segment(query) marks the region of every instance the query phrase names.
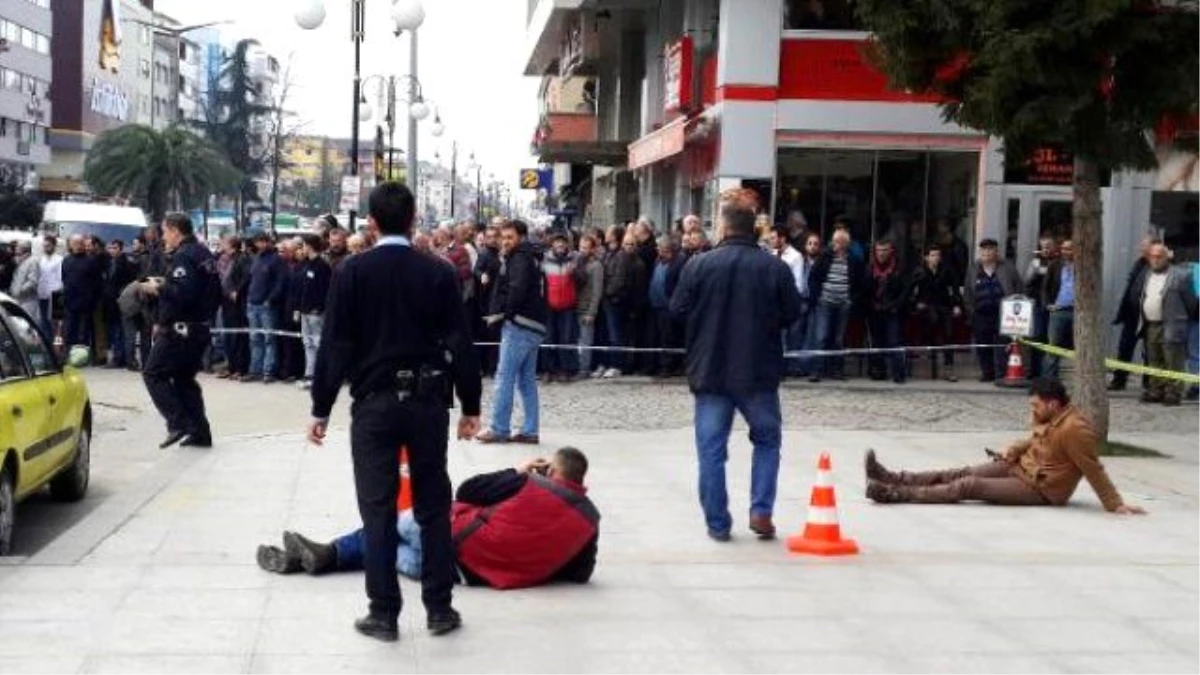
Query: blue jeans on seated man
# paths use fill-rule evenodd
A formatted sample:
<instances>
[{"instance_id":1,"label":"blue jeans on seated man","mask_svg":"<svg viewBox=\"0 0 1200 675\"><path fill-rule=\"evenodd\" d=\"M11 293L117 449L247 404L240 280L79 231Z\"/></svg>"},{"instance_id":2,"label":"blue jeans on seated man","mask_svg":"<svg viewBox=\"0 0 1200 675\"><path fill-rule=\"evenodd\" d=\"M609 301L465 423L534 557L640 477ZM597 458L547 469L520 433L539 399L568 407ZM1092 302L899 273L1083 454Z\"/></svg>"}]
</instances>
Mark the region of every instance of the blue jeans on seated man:
<instances>
[{"instance_id":1,"label":"blue jeans on seated man","mask_svg":"<svg viewBox=\"0 0 1200 675\"><path fill-rule=\"evenodd\" d=\"M775 503L782 437L782 421L778 390L767 390L744 395L730 395L703 393L695 393L695 434L699 467L699 497L709 532L727 534L732 526L732 518L729 512L725 468L728 457L728 444L735 410L740 413L749 426L749 438L752 444L750 516L771 517Z\"/></svg>"},{"instance_id":2,"label":"blue jeans on seated man","mask_svg":"<svg viewBox=\"0 0 1200 675\"><path fill-rule=\"evenodd\" d=\"M396 565L398 573L415 580L419 580L421 576L422 552L419 526L416 521L411 510L405 510L398 515L397 526L399 540ZM333 543L337 556L337 571L362 571L366 542L363 531L360 529L337 538Z\"/></svg>"},{"instance_id":3,"label":"blue jeans on seated man","mask_svg":"<svg viewBox=\"0 0 1200 675\"><path fill-rule=\"evenodd\" d=\"M510 437L514 389L519 391L525 416L521 434L534 437L539 432L539 405L537 375L538 352L543 339L541 334L518 326L507 321L502 328L499 362L495 379L495 389L492 420L490 430L500 438Z\"/></svg>"}]
</instances>

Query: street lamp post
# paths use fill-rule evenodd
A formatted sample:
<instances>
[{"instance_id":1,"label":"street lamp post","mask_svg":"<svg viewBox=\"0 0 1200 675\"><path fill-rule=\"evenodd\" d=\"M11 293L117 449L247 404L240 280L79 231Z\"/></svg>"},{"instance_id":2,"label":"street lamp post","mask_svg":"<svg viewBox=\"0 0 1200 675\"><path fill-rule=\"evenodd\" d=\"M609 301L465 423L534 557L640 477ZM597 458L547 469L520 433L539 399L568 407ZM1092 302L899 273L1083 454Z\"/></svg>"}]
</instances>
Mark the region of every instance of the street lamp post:
<instances>
[{"instance_id":1,"label":"street lamp post","mask_svg":"<svg viewBox=\"0 0 1200 675\"><path fill-rule=\"evenodd\" d=\"M354 70L352 100L351 175L357 179L359 175L359 147L361 91L362 86L361 67L361 45L365 35L365 0L351 0L351 38L354 45ZM398 0L393 3L392 16L397 36L406 30L412 33L413 75L415 79L416 30L424 21L424 10L419 0ZM296 12L295 19L300 28L313 31L324 22L326 13L323 0L311 0ZM350 231L354 231L357 209L351 208L349 220ZM410 167L415 160L415 145L409 151ZM410 124L410 140L416 128ZM416 88L410 84L410 91Z\"/></svg>"},{"instance_id":2,"label":"street lamp post","mask_svg":"<svg viewBox=\"0 0 1200 675\"><path fill-rule=\"evenodd\" d=\"M476 171L476 220L483 223L481 183L481 173L482 167L476 158L473 151L469 158L469 162L468 169Z\"/></svg>"}]
</instances>

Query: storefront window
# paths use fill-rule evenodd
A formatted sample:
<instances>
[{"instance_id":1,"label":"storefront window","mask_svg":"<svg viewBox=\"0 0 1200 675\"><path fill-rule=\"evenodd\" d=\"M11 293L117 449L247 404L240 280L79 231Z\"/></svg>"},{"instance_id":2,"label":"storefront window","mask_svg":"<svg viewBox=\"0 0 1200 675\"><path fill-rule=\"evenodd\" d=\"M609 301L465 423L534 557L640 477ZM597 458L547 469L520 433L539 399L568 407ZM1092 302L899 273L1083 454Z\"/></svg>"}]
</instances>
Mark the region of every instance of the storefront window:
<instances>
[{"instance_id":1,"label":"storefront window","mask_svg":"<svg viewBox=\"0 0 1200 675\"><path fill-rule=\"evenodd\" d=\"M861 24L854 15L850 0L784 0L785 27L790 30L862 30Z\"/></svg>"},{"instance_id":2,"label":"storefront window","mask_svg":"<svg viewBox=\"0 0 1200 675\"><path fill-rule=\"evenodd\" d=\"M893 242L907 264L914 265L920 257L920 250L935 239L937 222L944 220L956 236L972 246L979 155L975 152L932 152L905 150L853 150L810 148L782 148L778 158L778 187L774 216L775 222L794 228L802 225L828 239L838 218L850 220L853 238L865 244L887 238Z\"/></svg>"},{"instance_id":3,"label":"storefront window","mask_svg":"<svg viewBox=\"0 0 1200 675\"><path fill-rule=\"evenodd\" d=\"M1200 194L1193 192L1176 192L1154 191L1151 198L1151 224L1160 231L1163 241L1172 251L1176 262L1189 262L1198 260L1198 248L1200 248Z\"/></svg>"}]
</instances>

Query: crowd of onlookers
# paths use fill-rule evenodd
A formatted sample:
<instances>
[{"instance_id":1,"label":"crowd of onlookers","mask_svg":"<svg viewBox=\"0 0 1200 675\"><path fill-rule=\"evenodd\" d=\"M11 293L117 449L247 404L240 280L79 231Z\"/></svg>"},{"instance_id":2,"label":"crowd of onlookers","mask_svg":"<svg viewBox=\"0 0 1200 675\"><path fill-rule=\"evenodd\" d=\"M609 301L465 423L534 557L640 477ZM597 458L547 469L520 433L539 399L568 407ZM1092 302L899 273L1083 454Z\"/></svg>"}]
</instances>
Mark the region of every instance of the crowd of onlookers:
<instances>
[{"instance_id":1,"label":"crowd of onlookers","mask_svg":"<svg viewBox=\"0 0 1200 675\"><path fill-rule=\"evenodd\" d=\"M1072 241L1045 237L1026 271L999 256L997 241L983 239L974 258L950 227L939 227L933 243L920 252L884 238L866 246L852 237L852 223L838 218L828 240L816 232L772 226L764 216L758 229L761 247L790 267L804 305L800 319L784 331L788 375L813 381L845 379L847 357L832 353L860 347L885 350L849 358L872 379L902 382L919 374L922 359L932 379L957 380L955 351L974 350L981 382L1005 377L1006 353L1000 333L1001 301L1007 296L1023 293L1036 301L1033 339L1071 348L1076 289ZM548 321L538 366L544 380L568 382L582 377L615 378L624 375L676 376L682 373L683 328L669 313L670 299L685 263L715 245L694 214L662 233L646 218L607 228L530 230L530 244L540 263ZM329 285L344 259L370 245L366 234L349 234L333 216L322 216L313 232L281 240L264 232L248 238L229 236L221 239L217 256L224 297L208 365L223 363L218 375L246 382L307 382L311 380ZM0 252L0 282L27 311L67 345L89 345L97 362L136 370L148 351L153 303L133 281L166 273L167 259L157 227L151 227L127 249L122 242L72 236L63 255L56 239L47 237L38 256L26 242ZM1148 237L1128 278L1117 320L1124 328L1118 356L1132 361L1138 340L1144 341L1146 362L1175 371L1196 358L1196 266L1173 265L1163 244ZM502 261L498 218L486 226L466 223L416 232L411 245L454 266L476 342L499 342L499 326L487 320ZM1061 358L1026 349L1028 375L1060 375ZM1146 400L1174 404L1184 395L1181 387L1155 381L1146 384ZM495 372L497 348L480 347L486 372ZM1128 375L1117 370L1110 388L1124 389ZM827 351L831 354L799 355L800 351Z\"/></svg>"}]
</instances>

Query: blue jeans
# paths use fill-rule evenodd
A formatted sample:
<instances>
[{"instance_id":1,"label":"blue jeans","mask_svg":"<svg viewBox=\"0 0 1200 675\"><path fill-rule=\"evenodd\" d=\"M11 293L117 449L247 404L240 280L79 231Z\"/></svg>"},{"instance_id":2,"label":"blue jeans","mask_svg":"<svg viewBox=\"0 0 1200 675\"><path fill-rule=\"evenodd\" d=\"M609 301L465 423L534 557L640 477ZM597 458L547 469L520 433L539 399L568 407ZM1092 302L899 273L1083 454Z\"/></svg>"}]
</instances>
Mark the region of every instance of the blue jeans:
<instances>
[{"instance_id":1,"label":"blue jeans","mask_svg":"<svg viewBox=\"0 0 1200 675\"><path fill-rule=\"evenodd\" d=\"M537 436L539 428L539 404L536 371L539 347L543 336L507 321L502 328L499 362L495 379L495 390L492 421L490 431L503 438L510 436L514 389L519 390L525 415L521 434Z\"/></svg>"},{"instance_id":2,"label":"blue jeans","mask_svg":"<svg viewBox=\"0 0 1200 675\"><path fill-rule=\"evenodd\" d=\"M1188 324L1187 340L1186 344L1187 354L1186 368L1188 373L1195 374L1200 373L1200 323L1193 321ZM1197 385L1194 384L1189 387L1189 392L1197 390Z\"/></svg>"},{"instance_id":3,"label":"blue jeans","mask_svg":"<svg viewBox=\"0 0 1200 675\"><path fill-rule=\"evenodd\" d=\"M606 340L608 347L626 347L625 337L626 329L625 310L604 299L602 303ZM605 354L605 362L608 367L622 370L625 365L625 353L617 351L610 351Z\"/></svg>"},{"instance_id":4,"label":"blue jeans","mask_svg":"<svg viewBox=\"0 0 1200 675\"><path fill-rule=\"evenodd\" d=\"M421 579L422 552L420 530L411 510L400 512L397 522L397 530L399 537L396 568L399 573L413 579ZM335 539L334 545L337 556L337 571L353 571L362 570L366 543L362 528Z\"/></svg>"},{"instance_id":5,"label":"blue jeans","mask_svg":"<svg viewBox=\"0 0 1200 675\"><path fill-rule=\"evenodd\" d=\"M845 333L849 319L850 305L833 305L818 303L815 308L810 349L837 351L843 349ZM817 360L814 370L816 375L841 374L844 369L844 358L840 356L826 356Z\"/></svg>"},{"instance_id":6,"label":"blue jeans","mask_svg":"<svg viewBox=\"0 0 1200 675\"><path fill-rule=\"evenodd\" d=\"M1068 310L1049 311L1048 318L1048 338L1051 345L1070 349L1073 345L1074 310ZM1045 358L1045 375L1055 378L1059 378L1061 358L1057 356L1048 354Z\"/></svg>"},{"instance_id":7,"label":"blue jeans","mask_svg":"<svg viewBox=\"0 0 1200 675\"><path fill-rule=\"evenodd\" d=\"M812 313L806 306L802 313L795 323L784 331L784 342L786 351L802 351L808 348ZM807 376L812 367L812 359L808 357L791 357L786 360L786 371L789 376Z\"/></svg>"},{"instance_id":8,"label":"blue jeans","mask_svg":"<svg viewBox=\"0 0 1200 675\"><path fill-rule=\"evenodd\" d=\"M548 328L547 343L554 345L577 345L577 331L578 327L576 313L573 309L564 311L550 311L548 315ZM566 349L548 349L545 358L546 371L550 374L573 375L578 371L578 351Z\"/></svg>"},{"instance_id":9,"label":"blue jeans","mask_svg":"<svg viewBox=\"0 0 1200 675\"><path fill-rule=\"evenodd\" d=\"M695 394L695 433L699 467L699 494L708 530L725 534L733 527L728 507L725 467L728 457L728 442L735 410L741 413L749 427L749 437L753 446L751 477L751 496L750 515L771 517L775 503L782 434L782 421L778 389L740 396L700 393Z\"/></svg>"},{"instance_id":10,"label":"blue jeans","mask_svg":"<svg viewBox=\"0 0 1200 675\"><path fill-rule=\"evenodd\" d=\"M250 340L251 361L248 374L252 376L274 376L276 367L276 355L275 336L262 333L251 333ZM276 317L273 308L267 305L256 305L252 304L247 306L247 316L250 329L275 330L276 326Z\"/></svg>"}]
</instances>

